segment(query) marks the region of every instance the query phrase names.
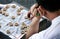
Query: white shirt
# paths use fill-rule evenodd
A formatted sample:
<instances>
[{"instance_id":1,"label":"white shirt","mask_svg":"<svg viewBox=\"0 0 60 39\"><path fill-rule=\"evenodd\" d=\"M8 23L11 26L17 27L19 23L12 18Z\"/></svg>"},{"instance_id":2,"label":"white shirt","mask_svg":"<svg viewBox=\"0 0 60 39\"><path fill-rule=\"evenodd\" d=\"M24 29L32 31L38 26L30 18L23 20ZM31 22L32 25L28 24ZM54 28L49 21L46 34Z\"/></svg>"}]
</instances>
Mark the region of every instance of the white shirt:
<instances>
[{"instance_id":1,"label":"white shirt","mask_svg":"<svg viewBox=\"0 0 60 39\"><path fill-rule=\"evenodd\" d=\"M51 26L47 29L38 33L35 34L30 37L29 39L60 39L60 16L57 17L52 20L52 22Z\"/></svg>"}]
</instances>

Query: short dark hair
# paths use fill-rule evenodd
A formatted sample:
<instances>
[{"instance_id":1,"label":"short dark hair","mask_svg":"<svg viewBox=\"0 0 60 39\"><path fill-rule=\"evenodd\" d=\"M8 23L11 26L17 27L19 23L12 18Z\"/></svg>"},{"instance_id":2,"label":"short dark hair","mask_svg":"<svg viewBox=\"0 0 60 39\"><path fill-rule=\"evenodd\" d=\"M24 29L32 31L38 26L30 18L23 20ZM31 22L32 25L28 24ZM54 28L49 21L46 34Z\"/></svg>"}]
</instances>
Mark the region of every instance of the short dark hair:
<instances>
[{"instance_id":1,"label":"short dark hair","mask_svg":"<svg viewBox=\"0 0 60 39\"><path fill-rule=\"evenodd\" d=\"M36 0L38 4L39 5L43 6L45 9L52 12L57 11L60 9L60 0Z\"/></svg>"}]
</instances>

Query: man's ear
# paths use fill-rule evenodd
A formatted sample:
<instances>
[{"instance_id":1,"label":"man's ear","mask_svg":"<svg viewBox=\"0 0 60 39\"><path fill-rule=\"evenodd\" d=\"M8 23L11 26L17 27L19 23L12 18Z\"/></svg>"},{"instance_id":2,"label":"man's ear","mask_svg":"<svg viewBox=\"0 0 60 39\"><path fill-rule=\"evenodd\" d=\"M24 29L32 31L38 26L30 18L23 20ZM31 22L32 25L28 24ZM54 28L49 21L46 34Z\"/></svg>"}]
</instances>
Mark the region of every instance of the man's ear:
<instances>
[{"instance_id":1,"label":"man's ear","mask_svg":"<svg viewBox=\"0 0 60 39\"><path fill-rule=\"evenodd\" d=\"M44 17L47 13L45 9L43 8L45 7L39 6L39 8L41 12L41 13Z\"/></svg>"},{"instance_id":2,"label":"man's ear","mask_svg":"<svg viewBox=\"0 0 60 39\"><path fill-rule=\"evenodd\" d=\"M45 14L44 11L44 10L42 6L39 6L39 10L42 16L43 15Z\"/></svg>"}]
</instances>

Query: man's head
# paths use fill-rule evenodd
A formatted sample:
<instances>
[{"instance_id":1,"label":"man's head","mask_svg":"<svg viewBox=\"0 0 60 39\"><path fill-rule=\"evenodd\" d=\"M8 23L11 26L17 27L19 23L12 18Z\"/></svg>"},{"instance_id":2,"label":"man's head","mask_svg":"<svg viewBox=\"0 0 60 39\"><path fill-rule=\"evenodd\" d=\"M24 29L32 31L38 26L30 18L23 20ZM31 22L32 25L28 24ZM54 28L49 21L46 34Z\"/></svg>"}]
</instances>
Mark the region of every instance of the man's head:
<instances>
[{"instance_id":1,"label":"man's head","mask_svg":"<svg viewBox=\"0 0 60 39\"><path fill-rule=\"evenodd\" d=\"M39 5L43 6L46 10L51 11L51 12L56 11L60 9L60 0L36 0Z\"/></svg>"},{"instance_id":2,"label":"man's head","mask_svg":"<svg viewBox=\"0 0 60 39\"><path fill-rule=\"evenodd\" d=\"M56 11L57 13L60 9L60 0L36 0L39 6L41 6L41 10L46 14L47 12L46 11L50 12L46 15L49 19L48 15L51 14L52 17L53 14L57 14Z\"/></svg>"}]
</instances>

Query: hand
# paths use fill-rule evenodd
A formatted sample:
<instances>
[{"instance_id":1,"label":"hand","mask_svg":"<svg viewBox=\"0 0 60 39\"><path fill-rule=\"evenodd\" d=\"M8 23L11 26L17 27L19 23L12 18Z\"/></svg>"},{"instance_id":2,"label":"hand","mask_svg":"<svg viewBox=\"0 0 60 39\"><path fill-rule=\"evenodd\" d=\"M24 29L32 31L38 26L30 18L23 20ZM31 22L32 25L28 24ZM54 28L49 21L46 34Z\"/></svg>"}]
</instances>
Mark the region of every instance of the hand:
<instances>
[{"instance_id":1,"label":"hand","mask_svg":"<svg viewBox=\"0 0 60 39\"><path fill-rule=\"evenodd\" d=\"M34 4L30 9L29 13L28 11L28 16L30 19L35 18L40 19L41 17L41 13L39 8L38 5L39 4ZM40 16L35 15L38 13L40 14ZM33 16L30 16L31 15Z\"/></svg>"}]
</instances>

